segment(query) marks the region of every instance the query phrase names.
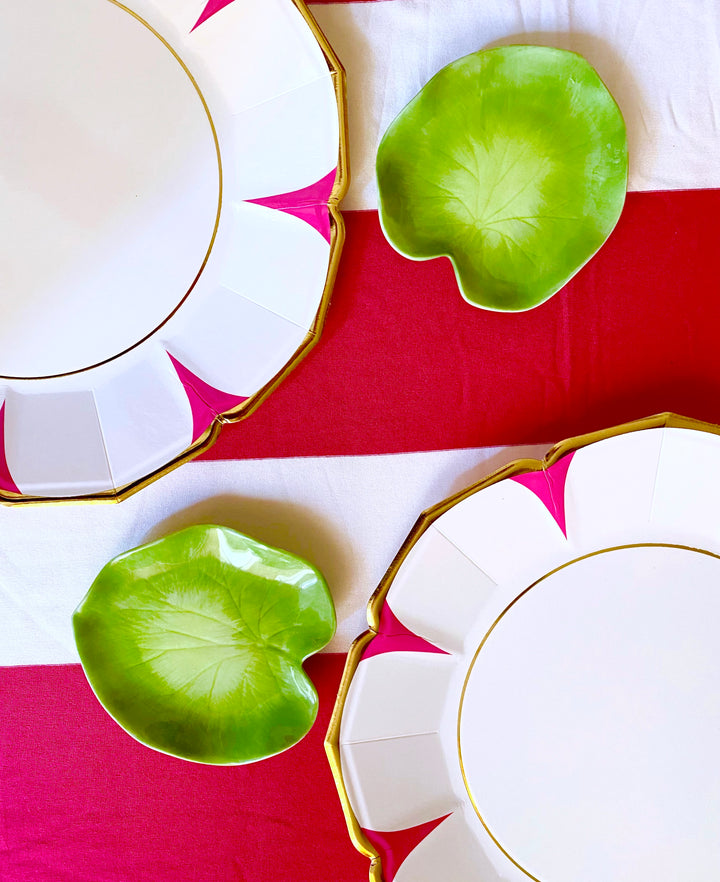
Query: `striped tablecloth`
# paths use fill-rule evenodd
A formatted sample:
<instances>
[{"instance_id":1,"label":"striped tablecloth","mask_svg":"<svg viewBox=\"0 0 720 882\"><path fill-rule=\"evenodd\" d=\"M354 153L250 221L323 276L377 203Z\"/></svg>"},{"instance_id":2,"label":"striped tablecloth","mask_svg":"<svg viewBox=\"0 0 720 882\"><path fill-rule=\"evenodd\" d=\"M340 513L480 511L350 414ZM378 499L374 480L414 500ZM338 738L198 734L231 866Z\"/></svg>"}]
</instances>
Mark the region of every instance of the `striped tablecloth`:
<instances>
[{"instance_id":1,"label":"striped tablecloth","mask_svg":"<svg viewBox=\"0 0 720 882\"><path fill-rule=\"evenodd\" d=\"M226 428L212 450L120 505L0 510L0 803L0 879L10 882L301 882L354 882L367 878L367 863L350 845L322 745L349 642L364 629L364 605L420 511L518 456L538 455L560 438L666 410L720 423L720 283L718 279L720 220L720 5L710 0L671 4L661 0L369 0L311 6L347 70L352 185L344 205L348 236L323 338L311 354L248 421ZM630 191L620 223L602 250L557 296L529 314L507 315L478 311L460 299L448 261L408 262L389 248L380 231L373 168L378 140L396 113L439 68L463 54L491 45L519 42L548 44L579 51L594 65L622 107L630 138ZM334 594L340 627L332 644L306 666L320 693L320 716L309 738L285 754L246 768L213 768L185 763L141 747L114 724L93 698L77 662L69 616L102 565L116 553L180 527L199 522L223 523L308 558L325 572Z\"/></svg>"}]
</instances>

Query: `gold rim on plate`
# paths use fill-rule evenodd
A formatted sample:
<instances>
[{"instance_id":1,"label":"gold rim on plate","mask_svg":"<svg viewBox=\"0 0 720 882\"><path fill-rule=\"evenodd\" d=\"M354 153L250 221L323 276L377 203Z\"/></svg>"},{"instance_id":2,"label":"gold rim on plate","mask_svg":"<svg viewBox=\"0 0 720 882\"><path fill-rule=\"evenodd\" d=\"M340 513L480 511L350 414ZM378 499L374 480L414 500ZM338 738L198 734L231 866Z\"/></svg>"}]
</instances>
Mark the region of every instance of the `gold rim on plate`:
<instances>
[{"instance_id":1,"label":"gold rim on plate","mask_svg":"<svg viewBox=\"0 0 720 882\"><path fill-rule=\"evenodd\" d=\"M356 849L371 861L369 872L370 882L384 882L380 855L364 834L354 813L344 779L340 754L340 734L343 712L351 684L365 648L378 633L381 609L395 577L418 540L438 518L459 503L479 491L512 477L549 468L567 454L587 446L616 436L653 428L682 428L720 435L720 426L671 413L671 411L566 439L551 447L543 459L520 459L503 466L486 477L421 513L415 524L368 603L367 611L368 629L353 642L347 657L338 693L325 740L326 753L342 806L350 837ZM503 851L512 862L528 875L525 870ZM549 573L534 581L533 585L547 577ZM555 569L560 569L576 561L570 561ZM520 597L529 590L532 585L521 592ZM601 549L598 554L612 549Z\"/></svg>"}]
</instances>

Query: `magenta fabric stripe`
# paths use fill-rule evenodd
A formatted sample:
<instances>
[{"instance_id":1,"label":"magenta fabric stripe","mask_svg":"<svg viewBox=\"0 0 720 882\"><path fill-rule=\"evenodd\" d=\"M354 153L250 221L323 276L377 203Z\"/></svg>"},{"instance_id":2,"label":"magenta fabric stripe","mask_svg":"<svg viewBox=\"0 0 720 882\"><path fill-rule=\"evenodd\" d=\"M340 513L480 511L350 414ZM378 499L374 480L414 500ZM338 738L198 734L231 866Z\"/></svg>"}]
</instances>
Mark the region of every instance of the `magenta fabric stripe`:
<instances>
[{"instance_id":1,"label":"magenta fabric stripe","mask_svg":"<svg viewBox=\"0 0 720 882\"><path fill-rule=\"evenodd\" d=\"M238 767L217 767L185 762L149 749L132 739L107 715L94 696L79 665L0 668L0 879L4 882L232 882L297 882L301 880L367 882L367 860L353 849L322 743L346 659L341 654L320 654L305 664L320 696L320 714L309 736L291 750L262 762Z\"/></svg>"},{"instance_id":2,"label":"magenta fabric stripe","mask_svg":"<svg viewBox=\"0 0 720 882\"><path fill-rule=\"evenodd\" d=\"M205 459L402 453L412 451L538 443L558 440L668 410L712 422L720 422L720 366L717 243L720 232L720 189L629 194L621 219L605 246L560 292L539 308L520 314L490 313L470 306L460 297L452 268L446 258L416 263L397 254L384 239L376 211L345 212L346 240L326 322L317 346L249 419L225 428Z\"/></svg>"}]
</instances>

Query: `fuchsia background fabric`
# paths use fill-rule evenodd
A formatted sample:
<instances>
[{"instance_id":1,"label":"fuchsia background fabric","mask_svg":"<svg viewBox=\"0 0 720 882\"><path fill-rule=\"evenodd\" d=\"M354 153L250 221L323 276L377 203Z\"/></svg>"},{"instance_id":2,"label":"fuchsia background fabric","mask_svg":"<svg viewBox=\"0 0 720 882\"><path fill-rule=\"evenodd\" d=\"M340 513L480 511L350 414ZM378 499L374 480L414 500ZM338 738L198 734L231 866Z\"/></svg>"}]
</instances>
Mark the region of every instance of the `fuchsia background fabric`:
<instances>
[{"instance_id":1,"label":"fuchsia background fabric","mask_svg":"<svg viewBox=\"0 0 720 882\"><path fill-rule=\"evenodd\" d=\"M306 665L320 696L320 713L312 732L298 746L276 757L244 767L214 767L190 763L152 751L133 740L111 720L94 697L79 665L4 668L0 677L0 878L5 882L261 882L365 882L369 864L351 845L322 744L345 660L341 654L314 656Z\"/></svg>"},{"instance_id":2,"label":"fuchsia background fabric","mask_svg":"<svg viewBox=\"0 0 720 882\"><path fill-rule=\"evenodd\" d=\"M383 240L376 212L347 213L348 239L324 334L319 345L249 421L225 428L205 458L224 458L389 452L530 441L563 437L665 409L720 422L720 313L716 244L720 239L720 191L631 194L618 227L604 249L560 294L534 312L512 317L475 310L459 300L447 260L416 264L400 258ZM320 717L308 738L286 754L249 767L210 769L146 750L121 731L96 702L78 665L5 668L0 677L0 879L12 882L204 882L211 880L246 882L360 882L367 878L368 861L353 851L322 745L344 663L343 655L323 654L307 663L320 695Z\"/></svg>"},{"instance_id":3,"label":"fuchsia background fabric","mask_svg":"<svg viewBox=\"0 0 720 882\"><path fill-rule=\"evenodd\" d=\"M383 453L539 442L567 437L667 410L720 423L720 269L717 244L720 239L720 190L629 193L620 222L604 247L559 294L535 310L519 314L491 313L474 308L460 299L448 259L414 263L399 256L384 239L376 211L346 212L347 240L321 342L249 420L225 428L205 459L302 455Z\"/></svg>"},{"instance_id":4,"label":"fuchsia background fabric","mask_svg":"<svg viewBox=\"0 0 720 882\"><path fill-rule=\"evenodd\" d=\"M620 222L604 248L556 297L532 312L511 316L480 311L461 301L448 260L413 263L397 255L383 239L376 210L346 212L347 240L323 336L319 344L249 420L225 428L205 460L387 453L552 441L667 409L720 423L720 287L719 282L720 190L630 193ZM137 744L108 717L93 696L78 665L5 668L0 673L0 881L9 882L365 882L369 863L350 843L322 745L341 675L345 656L323 653L306 664L320 695L320 715L310 735L291 751L261 763L239 768L206 767L167 757Z\"/></svg>"}]
</instances>

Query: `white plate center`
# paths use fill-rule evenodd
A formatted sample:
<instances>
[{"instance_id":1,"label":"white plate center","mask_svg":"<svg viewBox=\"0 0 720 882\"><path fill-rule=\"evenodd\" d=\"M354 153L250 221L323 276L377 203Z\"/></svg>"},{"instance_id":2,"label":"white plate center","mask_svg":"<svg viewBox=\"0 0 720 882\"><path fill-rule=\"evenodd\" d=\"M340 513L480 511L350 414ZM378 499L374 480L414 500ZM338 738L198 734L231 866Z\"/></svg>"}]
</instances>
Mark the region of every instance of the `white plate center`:
<instances>
[{"instance_id":1,"label":"white plate center","mask_svg":"<svg viewBox=\"0 0 720 882\"><path fill-rule=\"evenodd\" d=\"M460 748L466 783L478 814L498 845L529 877L546 882L691 882L720 877L720 560L703 552L667 546L644 546L606 551L575 562L536 583L506 610L479 650L469 674L460 714Z\"/></svg>"},{"instance_id":2,"label":"white plate center","mask_svg":"<svg viewBox=\"0 0 720 882\"><path fill-rule=\"evenodd\" d=\"M0 12L0 247L0 377L36 377L76 371L109 359L132 347L161 325L183 300L201 270L212 242L220 199L220 172L213 127L196 85L178 59L150 27L110 0L34 0L28 3L3 3Z\"/></svg>"}]
</instances>

